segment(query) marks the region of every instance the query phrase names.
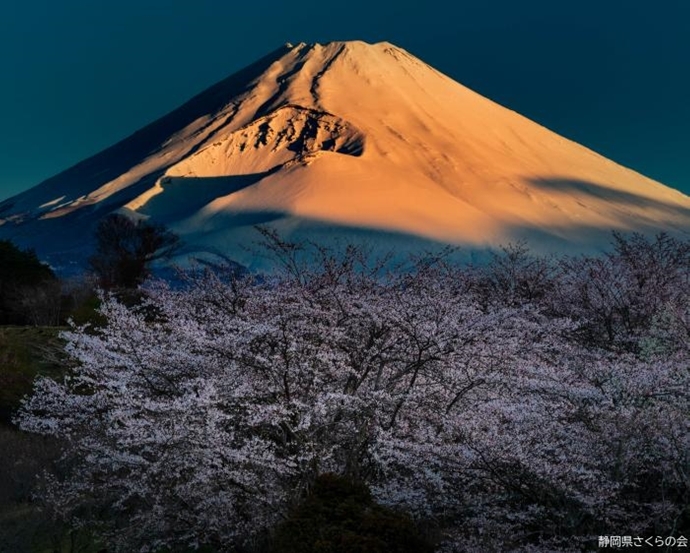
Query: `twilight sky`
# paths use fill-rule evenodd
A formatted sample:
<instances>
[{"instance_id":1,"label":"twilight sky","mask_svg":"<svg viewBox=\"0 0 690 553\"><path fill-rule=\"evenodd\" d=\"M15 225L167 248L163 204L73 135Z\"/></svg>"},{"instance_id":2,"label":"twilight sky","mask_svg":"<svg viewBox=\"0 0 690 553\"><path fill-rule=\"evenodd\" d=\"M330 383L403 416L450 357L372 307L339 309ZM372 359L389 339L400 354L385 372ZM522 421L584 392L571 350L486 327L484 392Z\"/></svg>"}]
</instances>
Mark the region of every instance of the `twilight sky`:
<instances>
[{"instance_id":1,"label":"twilight sky","mask_svg":"<svg viewBox=\"0 0 690 553\"><path fill-rule=\"evenodd\" d=\"M0 38L0 200L36 184L116 142L174 108L192 96L286 42L322 42L357 39L373 42L386 40L404 48L466 86L622 164L690 194L690 6L689 0L474 0L409 2L368 0L328 1L136 0L6 0L0 8L0 20L4 23Z\"/></svg>"}]
</instances>

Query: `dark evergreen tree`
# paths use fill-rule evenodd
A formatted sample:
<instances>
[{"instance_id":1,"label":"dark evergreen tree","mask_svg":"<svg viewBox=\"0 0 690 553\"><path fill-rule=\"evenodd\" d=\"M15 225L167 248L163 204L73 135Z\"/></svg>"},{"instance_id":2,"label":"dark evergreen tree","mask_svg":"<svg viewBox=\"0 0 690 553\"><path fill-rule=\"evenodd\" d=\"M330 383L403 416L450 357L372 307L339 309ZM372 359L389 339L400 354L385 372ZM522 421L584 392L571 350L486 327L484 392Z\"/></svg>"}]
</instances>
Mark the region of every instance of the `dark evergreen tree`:
<instances>
[{"instance_id":1,"label":"dark evergreen tree","mask_svg":"<svg viewBox=\"0 0 690 553\"><path fill-rule=\"evenodd\" d=\"M40 261L33 250L21 250L9 240L0 240L0 324L44 324L51 321L44 321L42 316L36 319L35 315L52 311L52 304L59 306L60 291L57 279L50 267ZM35 305L39 300L47 305L41 306Z\"/></svg>"}]
</instances>

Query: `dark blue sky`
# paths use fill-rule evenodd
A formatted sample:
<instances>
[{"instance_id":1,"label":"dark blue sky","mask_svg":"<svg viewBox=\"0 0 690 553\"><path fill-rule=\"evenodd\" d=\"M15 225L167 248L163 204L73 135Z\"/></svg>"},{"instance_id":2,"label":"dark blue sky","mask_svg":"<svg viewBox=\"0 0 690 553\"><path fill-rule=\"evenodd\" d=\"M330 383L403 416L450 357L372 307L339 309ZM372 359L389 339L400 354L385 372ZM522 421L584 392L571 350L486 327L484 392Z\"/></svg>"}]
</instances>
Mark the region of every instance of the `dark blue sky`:
<instances>
[{"instance_id":1,"label":"dark blue sky","mask_svg":"<svg viewBox=\"0 0 690 553\"><path fill-rule=\"evenodd\" d=\"M0 89L0 200L35 184L128 135L210 85L286 42L323 42L353 39L393 42L467 86L623 164L690 194L690 2L686 0L560 0L503 0L392 2L350 0L343 2L302 0L295 2L196 0L5 0L0 8L0 74L2 78Z\"/></svg>"}]
</instances>

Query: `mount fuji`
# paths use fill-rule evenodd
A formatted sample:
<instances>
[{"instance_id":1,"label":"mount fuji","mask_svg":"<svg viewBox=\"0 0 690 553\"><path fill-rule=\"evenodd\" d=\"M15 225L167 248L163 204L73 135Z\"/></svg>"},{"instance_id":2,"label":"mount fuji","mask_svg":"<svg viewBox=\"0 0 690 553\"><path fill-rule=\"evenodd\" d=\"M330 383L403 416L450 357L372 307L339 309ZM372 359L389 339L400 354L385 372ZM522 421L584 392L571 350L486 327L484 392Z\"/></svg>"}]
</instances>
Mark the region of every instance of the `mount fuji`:
<instances>
[{"instance_id":1,"label":"mount fuji","mask_svg":"<svg viewBox=\"0 0 690 553\"><path fill-rule=\"evenodd\" d=\"M182 237L184 246L179 259L231 259L249 267L259 263L248 247L257 238L254 225L265 222L290 239L368 241L395 249L410 249L441 243L480 249L522 239L541 251L581 252L599 249L608 242L611 230L690 235L690 197L611 161L475 93L392 44L355 42L286 45L203 92L172 112L111 147L24 192L0 203L0 236L32 248L57 269L82 266L93 248L93 231L99 219L115 211L163 224Z\"/></svg>"}]
</instances>

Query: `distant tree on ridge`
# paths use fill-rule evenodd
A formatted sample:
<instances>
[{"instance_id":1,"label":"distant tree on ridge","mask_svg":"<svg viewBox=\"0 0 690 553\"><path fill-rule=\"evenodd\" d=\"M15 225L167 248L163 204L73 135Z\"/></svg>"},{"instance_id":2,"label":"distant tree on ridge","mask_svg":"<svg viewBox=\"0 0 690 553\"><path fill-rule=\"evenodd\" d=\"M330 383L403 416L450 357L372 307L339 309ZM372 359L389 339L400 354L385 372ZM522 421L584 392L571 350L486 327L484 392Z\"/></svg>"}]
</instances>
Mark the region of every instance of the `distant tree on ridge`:
<instances>
[{"instance_id":1,"label":"distant tree on ridge","mask_svg":"<svg viewBox=\"0 0 690 553\"><path fill-rule=\"evenodd\" d=\"M111 214L100 221L96 231L96 252L89 260L90 265L96 274L99 283L104 289L121 288L134 289L149 276L151 261L170 256L179 245L179 237L162 226L143 221L136 221L122 214Z\"/></svg>"}]
</instances>

